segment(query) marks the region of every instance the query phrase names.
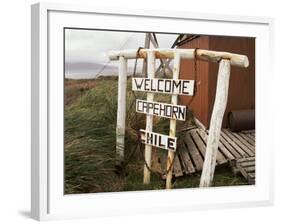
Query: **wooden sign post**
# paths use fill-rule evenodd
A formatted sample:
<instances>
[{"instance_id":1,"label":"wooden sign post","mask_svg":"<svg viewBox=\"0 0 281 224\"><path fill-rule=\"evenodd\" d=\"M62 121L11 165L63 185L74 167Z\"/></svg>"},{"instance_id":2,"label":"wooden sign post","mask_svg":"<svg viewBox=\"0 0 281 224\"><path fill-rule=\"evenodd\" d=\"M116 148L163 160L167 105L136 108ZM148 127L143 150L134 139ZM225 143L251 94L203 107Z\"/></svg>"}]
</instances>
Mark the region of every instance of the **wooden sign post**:
<instances>
[{"instance_id":1,"label":"wooden sign post","mask_svg":"<svg viewBox=\"0 0 281 224\"><path fill-rule=\"evenodd\" d=\"M174 157L174 153L173 151L169 151L168 153L167 162L167 171L168 171L166 179L166 189L171 189L172 187L172 182L171 184L172 179L173 165ZM179 79L179 75L180 61L181 59L179 54L175 54L174 61L173 75L173 79L175 80ZM175 137L176 135L176 119L171 119L170 122L170 129L169 134L171 137ZM178 95L174 94L173 94L171 100L171 104L173 105L177 105L178 101Z\"/></svg>"},{"instance_id":2,"label":"wooden sign post","mask_svg":"<svg viewBox=\"0 0 281 224\"><path fill-rule=\"evenodd\" d=\"M174 153L176 150L176 120L186 120L186 106L181 106L177 105L178 101L178 94L187 95L193 95L194 80L179 80L179 70L181 58L179 54L175 54L174 59L173 79L155 79L154 74L155 70L150 67L155 64L155 55L151 56L152 52L148 50L147 54L148 72L148 78L133 78L132 83L132 90L137 91L144 91L148 92L147 97L147 101L143 100L136 100L136 112L147 114L147 121L146 130L139 130L142 134L141 138L144 145L145 143L145 154L144 177L144 184L150 183L151 153L151 148L152 146L169 150L168 153L166 188L170 189L172 185L171 184L173 167ZM158 116L168 118L170 119L170 127L169 136L159 134L152 132L152 116ZM171 100L171 104L157 102L153 102L153 93L172 94Z\"/></svg>"},{"instance_id":3,"label":"wooden sign post","mask_svg":"<svg viewBox=\"0 0 281 224\"><path fill-rule=\"evenodd\" d=\"M141 140L145 145L144 185L150 183L151 152L152 146L168 150L166 188L170 189L172 186L171 182L172 178L174 154L176 147L176 120L186 120L186 107L178 105L178 95L193 95L194 80L179 80L179 71L181 59L194 59L203 60L218 63L220 64L218 75L217 89L214 107L211 120L211 124L207 143L206 154L200 182L200 187L211 186L215 168L216 156L220 134L221 124L227 101L228 90L230 71L230 66L248 67L249 63L247 56L225 52L213 51L201 49L143 49L137 50L133 50L115 51L110 52L109 56L111 60L120 60L119 71L118 98L117 127L116 132L117 139L116 146L117 158L122 159L124 155L125 114L126 100L126 91L124 94L124 89L126 89L126 77L127 59L143 58L147 58L147 78L133 78L132 83L132 91L143 91L147 92L147 100L136 100L136 111L142 113L146 114L146 130L141 129ZM163 59L174 60L173 79L155 79L155 59ZM170 127L169 136L159 134L153 132L153 116L165 117L170 119ZM152 101L155 93L171 94L171 104Z\"/></svg>"},{"instance_id":4,"label":"wooden sign post","mask_svg":"<svg viewBox=\"0 0 281 224\"><path fill-rule=\"evenodd\" d=\"M126 98L127 77L127 61L124 57L120 57L119 60L119 65L118 86L118 103L117 116L116 137L116 165L120 165L123 163L124 159L124 155L125 135L125 129L126 109Z\"/></svg>"},{"instance_id":5,"label":"wooden sign post","mask_svg":"<svg viewBox=\"0 0 281 224\"><path fill-rule=\"evenodd\" d=\"M150 179L151 173L150 175L151 161L152 145L146 144L145 147L145 154L144 156L145 158L144 173L143 183L145 184L149 184L150 183ZM148 78L153 79L155 75L155 52L151 51L148 51L147 54L147 66ZM146 117L146 131L152 132L153 130L153 115L151 114L147 114ZM154 97L154 94L152 93L148 93L147 96L147 101L153 101Z\"/></svg>"},{"instance_id":6,"label":"wooden sign post","mask_svg":"<svg viewBox=\"0 0 281 224\"><path fill-rule=\"evenodd\" d=\"M216 162L217 152L220 136L221 129L223 118L227 103L228 92L230 73L230 60L222 59L219 64L218 78L217 82L216 95L210 124L209 135L207 140L207 144L206 153L201 176L200 183L200 187L209 187L212 182L214 174Z\"/></svg>"},{"instance_id":7,"label":"wooden sign post","mask_svg":"<svg viewBox=\"0 0 281 224\"><path fill-rule=\"evenodd\" d=\"M176 120L186 120L186 106L181 106L177 105L177 98L178 94L188 95L192 95L194 82L193 80L178 80L179 76L179 72L180 56L175 57L176 62L173 74L173 79L155 79L155 51L147 51L147 64L148 78L133 78L132 83L132 91L143 91L147 92L147 100L136 100L136 112L142 113L146 114L146 130L140 130L142 143L145 144L145 154L144 175L143 184L149 184L151 175L150 171L151 167L151 153L152 147L165 148L163 149L169 150L168 158L173 157L173 154L176 149L176 139L175 135L176 129ZM169 136L159 134L153 132L153 116L158 116L171 119ZM157 102L153 102L154 93L172 94L172 104ZM167 178L167 188L171 188L171 179ZM172 170L172 162L167 164L167 170Z\"/></svg>"}]
</instances>

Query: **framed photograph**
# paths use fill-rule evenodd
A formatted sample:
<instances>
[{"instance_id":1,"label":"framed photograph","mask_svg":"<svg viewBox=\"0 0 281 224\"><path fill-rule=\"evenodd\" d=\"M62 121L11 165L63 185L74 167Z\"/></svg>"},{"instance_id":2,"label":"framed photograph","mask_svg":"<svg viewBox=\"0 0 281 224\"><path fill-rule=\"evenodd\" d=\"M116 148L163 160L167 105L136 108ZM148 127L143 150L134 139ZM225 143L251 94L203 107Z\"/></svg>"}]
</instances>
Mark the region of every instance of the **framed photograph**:
<instances>
[{"instance_id":1,"label":"framed photograph","mask_svg":"<svg viewBox=\"0 0 281 224\"><path fill-rule=\"evenodd\" d=\"M266 92L270 88L271 66L273 19L267 18L180 12L152 11L116 9L100 9L82 6L39 3L32 6L32 174L32 188L31 209L32 217L39 220L62 219L148 213L178 212L197 209L271 205L273 201L273 174L272 141L270 133L270 110Z\"/></svg>"}]
</instances>

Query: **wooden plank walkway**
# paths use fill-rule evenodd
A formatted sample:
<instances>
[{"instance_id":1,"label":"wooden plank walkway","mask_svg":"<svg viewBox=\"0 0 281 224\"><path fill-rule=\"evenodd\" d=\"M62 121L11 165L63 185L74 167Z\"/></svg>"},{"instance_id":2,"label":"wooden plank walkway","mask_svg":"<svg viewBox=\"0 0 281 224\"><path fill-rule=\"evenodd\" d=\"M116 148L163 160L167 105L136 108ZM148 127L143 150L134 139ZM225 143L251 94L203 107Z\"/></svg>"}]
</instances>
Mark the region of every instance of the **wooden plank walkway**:
<instances>
[{"instance_id":1,"label":"wooden plank walkway","mask_svg":"<svg viewBox=\"0 0 281 224\"><path fill-rule=\"evenodd\" d=\"M238 159L235 163L235 169L241 173L248 182L250 184L255 184L255 157L247 157L249 158L244 158Z\"/></svg>"},{"instance_id":2,"label":"wooden plank walkway","mask_svg":"<svg viewBox=\"0 0 281 224\"><path fill-rule=\"evenodd\" d=\"M253 167L244 169L245 168L244 164L243 159L248 158L255 158L255 130L249 131L244 131L237 133L232 132L227 129L222 129L221 134L218 151L216 165L231 164L235 164L238 166L237 168L248 181L249 179L248 175L255 177L255 171ZM173 175L176 177L192 174L193 173L202 171L205 154L206 150L206 146L208 134L204 130L197 128L186 132L184 138L179 140L179 147L178 147L174 163ZM166 165L166 155L159 159L161 162L162 172L165 173ZM252 172L246 172L245 170L250 171ZM165 175L162 177L165 178ZM252 184L252 178L251 181Z\"/></svg>"}]
</instances>

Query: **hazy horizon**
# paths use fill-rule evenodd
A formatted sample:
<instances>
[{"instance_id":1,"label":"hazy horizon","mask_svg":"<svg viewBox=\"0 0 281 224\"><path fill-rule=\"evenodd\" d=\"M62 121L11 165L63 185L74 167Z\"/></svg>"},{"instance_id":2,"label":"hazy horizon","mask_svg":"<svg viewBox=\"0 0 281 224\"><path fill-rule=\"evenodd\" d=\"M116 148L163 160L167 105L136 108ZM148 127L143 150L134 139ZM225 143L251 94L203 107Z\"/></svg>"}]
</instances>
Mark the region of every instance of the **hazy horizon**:
<instances>
[{"instance_id":1,"label":"hazy horizon","mask_svg":"<svg viewBox=\"0 0 281 224\"><path fill-rule=\"evenodd\" d=\"M108 52L112 50L131 49L137 49L144 46L145 37L145 33L111 31L109 31L74 29L65 29L65 77L73 79L87 79L96 78L97 75L102 75L106 76L118 74L118 61L110 61L108 57ZM156 34L159 45L162 48L170 48L177 36L176 34ZM135 60L128 60L128 73L133 74ZM142 71L142 60L138 60L137 68L136 72L139 73Z\"/></svg>"}]
</instances>

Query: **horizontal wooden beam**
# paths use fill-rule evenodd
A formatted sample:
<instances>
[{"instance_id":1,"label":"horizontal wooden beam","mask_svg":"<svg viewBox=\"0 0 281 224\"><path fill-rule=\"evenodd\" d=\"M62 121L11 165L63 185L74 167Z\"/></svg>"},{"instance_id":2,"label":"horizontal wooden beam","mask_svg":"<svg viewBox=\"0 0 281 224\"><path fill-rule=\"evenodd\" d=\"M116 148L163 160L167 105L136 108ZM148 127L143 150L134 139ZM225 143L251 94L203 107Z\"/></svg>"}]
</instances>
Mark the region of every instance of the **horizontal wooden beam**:
<instances>
[{"instance_id":1,"label":"horizontal wooden beam","mask_svg":"<svg viewBox=\"0 0 281 224\"><path fill-rule=\"evenodd\" d=\"M147 52L151 51L155 53L155 57L159 59L173 59L175 54L179 54L181 59L194 59L196 51L196 58L202 60L219 63L223 59L230 60L230 64L234 66L243 67L249 67L249 62L248 57L245 55L229 53L229 52L214 51L201 49L170 49L160 48L156 49L143 49L139 50L138 55L136 49L125 50L117 51L109 51L109 58L112 60L118 60L120 56L126 59L147 58Z\"/></svg>"}]
</instances>

